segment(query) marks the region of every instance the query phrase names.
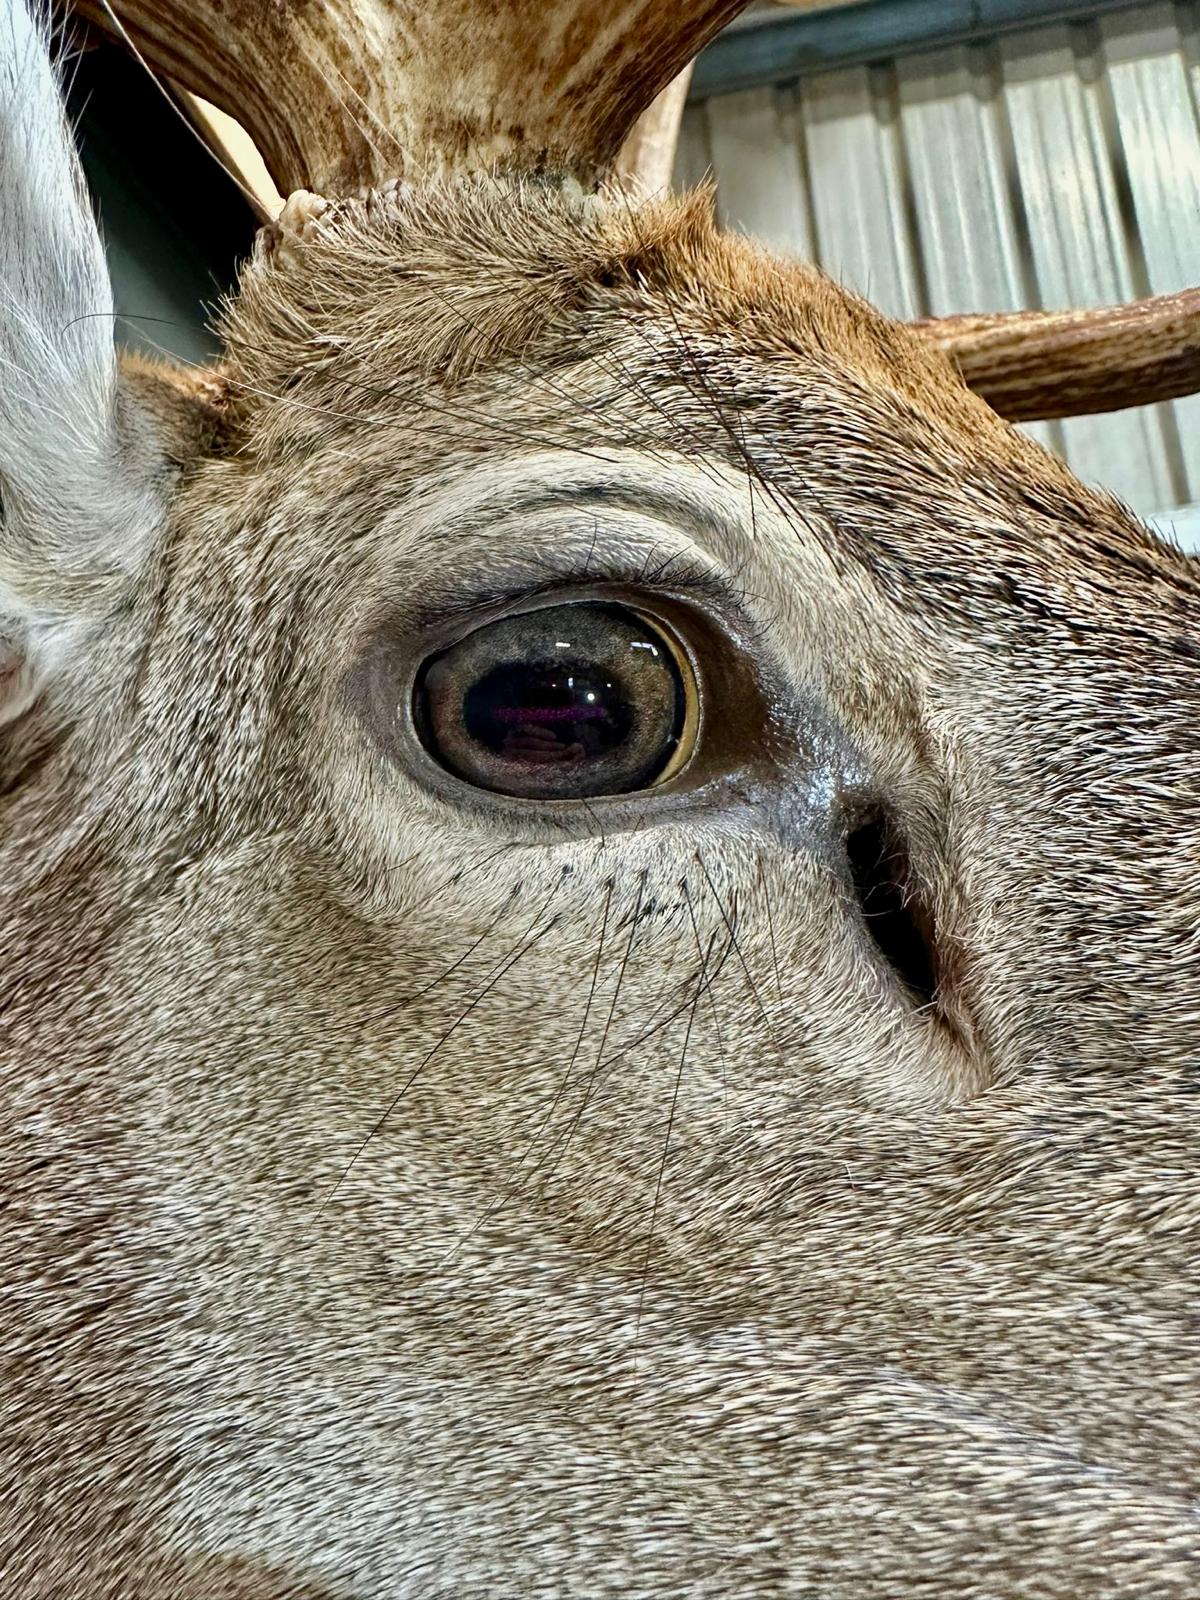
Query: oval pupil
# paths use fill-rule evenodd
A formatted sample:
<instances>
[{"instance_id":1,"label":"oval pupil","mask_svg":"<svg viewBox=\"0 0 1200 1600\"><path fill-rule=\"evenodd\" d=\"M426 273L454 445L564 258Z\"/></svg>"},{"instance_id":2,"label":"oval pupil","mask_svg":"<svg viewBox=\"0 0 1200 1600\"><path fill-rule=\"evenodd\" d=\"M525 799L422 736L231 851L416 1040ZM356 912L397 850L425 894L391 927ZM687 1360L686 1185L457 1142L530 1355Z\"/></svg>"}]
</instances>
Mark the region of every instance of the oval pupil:
<instances>
[{"instance_id":1,"label":"oval pupil","mask_svg":"<svg viewBox=\"0 0 1200 1600\"><path fill-rule=\"evenodd\" d=\"M493 753L512 761L530 765L553 764L559 766L592 759L613 749L627 738L633 726L633 711L623 686L588 662L556 660L548 663L504 663L490 670L468 690L463 703L463 723L469 735Z\"/></svg>"}]
</instances>

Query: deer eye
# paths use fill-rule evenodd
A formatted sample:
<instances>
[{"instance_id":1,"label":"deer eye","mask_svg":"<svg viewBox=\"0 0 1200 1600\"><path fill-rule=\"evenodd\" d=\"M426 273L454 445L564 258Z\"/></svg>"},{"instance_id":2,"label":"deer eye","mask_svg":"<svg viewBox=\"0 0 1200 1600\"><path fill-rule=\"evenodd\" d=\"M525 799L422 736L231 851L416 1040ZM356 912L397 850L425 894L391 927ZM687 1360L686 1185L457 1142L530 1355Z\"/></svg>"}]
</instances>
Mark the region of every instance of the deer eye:
<instances>
[{"instance_id":1,"label":"deer eye","mask_svg":"<svg viewBox=\"0 0 1200 1600\"><path fill-rule=\"evenodd\" d=\"M572 799L628 793L663 783L686 763L695 742L699 700L688 657L664 626L622 605L589 602L561 605L510 616L481 627L423 664L415 686L414 719L425 749L445 768L478 788L530 799Z\"/></svg>"}]
</instances>

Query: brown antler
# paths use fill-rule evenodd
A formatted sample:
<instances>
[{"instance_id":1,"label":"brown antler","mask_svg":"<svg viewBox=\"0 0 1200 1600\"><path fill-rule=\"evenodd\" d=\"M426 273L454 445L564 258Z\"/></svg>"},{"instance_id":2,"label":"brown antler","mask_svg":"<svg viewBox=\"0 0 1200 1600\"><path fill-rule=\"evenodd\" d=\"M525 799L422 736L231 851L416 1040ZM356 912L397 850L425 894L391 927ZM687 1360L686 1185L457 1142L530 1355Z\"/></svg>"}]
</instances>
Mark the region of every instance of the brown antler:
<instances>
[{"instance_id":1,"label":"brown antler","mask_svg":"<svg viewBox=\"0 0 1200 1600\"><path fill-rule=\"evenodd\" d=\"M746 0L452 0L110 0L79 0L78 11L112 30L115 18L148 63L237 118L250 134L283 194L303 187L334 196L440 170L502 166L571 173L592 184L608 169L638 115Z\"/></svg>"},{"instance_id":2,"label":"brown antler","mask_svg":"<svg viewBox=\"0 0 1200 1600\"><path fill-rule=\"evenodd\" d=\"M1178 293L1099 309L944 317L914 325L954 358L968 384L1011 420L1031 420L1116 410L1176 398L1200 390L1200 287Z\"/></svg>"}]
</instances>

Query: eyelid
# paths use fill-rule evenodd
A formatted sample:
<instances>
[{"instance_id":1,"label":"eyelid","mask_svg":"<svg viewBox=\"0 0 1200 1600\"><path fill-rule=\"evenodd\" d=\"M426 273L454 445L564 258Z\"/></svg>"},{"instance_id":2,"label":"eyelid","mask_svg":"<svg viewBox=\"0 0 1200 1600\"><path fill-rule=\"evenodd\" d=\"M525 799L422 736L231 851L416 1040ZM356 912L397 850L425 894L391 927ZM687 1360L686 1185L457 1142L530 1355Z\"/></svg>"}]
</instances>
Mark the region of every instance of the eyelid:
<instances>
[{"instance_id":1,"label":"eyelid","mask_svg":"<svg viewBox=\"0 0 1200 1600\"><path fill-rule=\"evenodd\" d=\"M506 615L541 608L541 604L577 603L589 598L619 600L638 605L656 594L686 600L694 596L738 617L745 628L751 626L744 609L745 595L719 572L700 565L684 566L682 556L678 565L666 562L605 572L587 564L576 569L561 568L545 578L520 580L515 576L510 584L482 583L421 604L411 616L412 633L428 641L439 640L442 646Z\"/></svg>"},{"instance_id":2,"label":"eyelid","mask_svg":"<svg viewBox=\"0 0 1200 1600\"><path fill-rule=\"evenodd\" d=\"M411 706L422 667L429 656L449 649L489 621L543 607L597 600L642 612L681 644L690 666L704 728L678 787L672 778L647 792L670 811L736 768L771 769L777 757L771 707L788 691L764 600L740 589L710 554L669 529L653 544L644 527L607 541L606 551L577 517L552 548L547 537L541 550L522 548L517 536L542 538L545 528L504 530L513 538L506 550L495 540L490 552L467 535L458 549L443 544L440 562L410 572L399 599L393 563L391 586L377 589L375 603L364 607L357 634L362 643L344 683L375 744L441 800L475 813L482 803L475 792L445 770L428 753L409 715L397 716L398 707ZM492 795L486 805L503 807L516 824L526 816L524 800ZM735 720L710 715L715 706L736 702L743 710Z\"/></svg>"}]
</instances>

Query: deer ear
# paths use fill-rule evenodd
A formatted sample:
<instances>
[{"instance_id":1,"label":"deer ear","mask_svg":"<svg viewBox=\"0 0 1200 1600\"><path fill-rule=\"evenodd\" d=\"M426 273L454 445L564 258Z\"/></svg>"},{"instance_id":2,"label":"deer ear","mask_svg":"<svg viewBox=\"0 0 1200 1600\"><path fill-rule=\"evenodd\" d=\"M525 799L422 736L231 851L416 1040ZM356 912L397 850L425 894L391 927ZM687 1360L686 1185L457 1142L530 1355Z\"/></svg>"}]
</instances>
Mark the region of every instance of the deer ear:
<instances>
[{"instance_id":1,"label":"deer ear","mask_svg":"<svg viewBox=\"0 0 1200 1600\"><path fill-rule=\"evenodd\" d=\"M106 616L140 568L163 518L165 467L120 382L113 340L113 299L100 236L87 199L49 52L43 15L22 0L0 0L0 725L21 714Z\"/></svg>"}]
</instances>

